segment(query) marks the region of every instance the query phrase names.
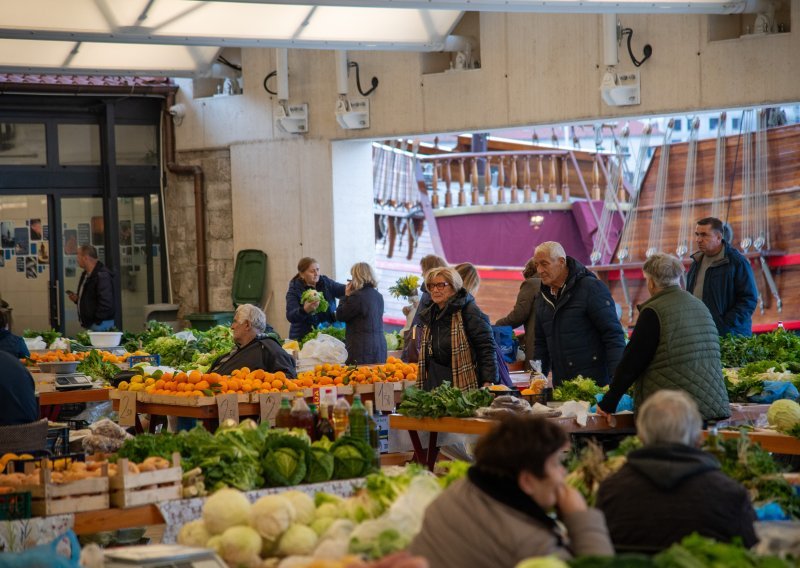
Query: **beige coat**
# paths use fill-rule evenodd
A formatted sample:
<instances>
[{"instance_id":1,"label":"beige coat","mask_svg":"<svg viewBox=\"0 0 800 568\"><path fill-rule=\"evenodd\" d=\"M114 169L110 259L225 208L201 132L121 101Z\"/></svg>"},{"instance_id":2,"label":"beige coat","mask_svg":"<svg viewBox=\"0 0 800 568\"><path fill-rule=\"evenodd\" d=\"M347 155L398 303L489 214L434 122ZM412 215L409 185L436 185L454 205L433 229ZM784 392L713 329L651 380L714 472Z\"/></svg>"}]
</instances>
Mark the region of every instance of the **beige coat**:
<instances>
[{"instance_id":1,"label":"beige coat","mask_svg":"<svg viewBox=\"0 0 800 568\"><path fill-rule=\"evenodd\" d=\"M525 363L525 370L530 368L529 360L533 358L535 334L535 312L534 305L541 288L541 279L537 277L525 279L520 286L519 292L514 306L510 312L504 317L498 320L495 325L500 326L510 326L513 328L524 326L525 334L525 343L524 348L526 356Z\"/></svg>"},{"instance_id":2,"label":"beige coat","mask_svg":"<svg viewBox=\"0 0 800 568\"><path fill-rule=\"evenodd\" d=\"M563 519L570 541L569 549L559 545L556 536L547 528L528 515L495 500L465 478L455 483L430 505L426 511L422 529L409 546L411 554L424 556L432 568L512 568L523 559L538 556L554 555L566 559L576 555L614 555L603 513L595 509L572 514Z\"/></svg>"}]
</instances>

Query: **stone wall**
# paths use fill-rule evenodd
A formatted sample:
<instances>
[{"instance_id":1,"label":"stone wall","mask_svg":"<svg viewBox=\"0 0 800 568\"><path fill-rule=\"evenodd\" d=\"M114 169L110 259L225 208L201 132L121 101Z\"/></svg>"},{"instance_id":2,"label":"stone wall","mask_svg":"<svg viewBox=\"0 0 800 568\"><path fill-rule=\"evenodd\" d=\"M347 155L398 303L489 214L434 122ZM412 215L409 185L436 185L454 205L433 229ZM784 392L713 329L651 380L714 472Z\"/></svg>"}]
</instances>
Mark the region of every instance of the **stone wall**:
<instances>
[{"instance_id":1,"label":"stone wall","mask_svg":"<svg viewBox=\"0 0 800 568\"><path fill-rule=\"evenodd\" d=\"M233 228L231 198L231 181L230 152L227 148L215 150L178 152L176 159L180 165L198 165L203 168L205 181L206 243L208 274L209 311L232 311L231 290L234 266ZM194 198L194 182L192 176L177 176L168 172L165 193L165 219L168 242L173 303L180 304L179 318L198 311L199 302L197 284L197 273Z\"/></svg>"}]
</instances>

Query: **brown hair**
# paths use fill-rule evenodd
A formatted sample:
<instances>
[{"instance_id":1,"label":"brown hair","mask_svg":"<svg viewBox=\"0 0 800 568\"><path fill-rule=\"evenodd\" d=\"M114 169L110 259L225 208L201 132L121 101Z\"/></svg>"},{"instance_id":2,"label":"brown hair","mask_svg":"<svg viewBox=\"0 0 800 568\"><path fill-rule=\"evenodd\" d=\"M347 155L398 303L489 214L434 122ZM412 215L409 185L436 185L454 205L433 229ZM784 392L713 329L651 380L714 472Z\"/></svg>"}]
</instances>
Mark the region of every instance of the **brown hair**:
<instances>
[{"instance_id":1,"label":"brown hair","mask_svg":"<svg viewBox=\"0 0 800 568\"><path fill-rule=\"evenodd\" d=\"M470 294L475 295L480 287L481 279L476 267L472 264L467 262L458 264L454 268L462 278L463 286Z\"/></svg>"},{"instance_id":2,"label":"brown hair","mask_svg":"<svg viewBox=\"0 0 800 568\"><path fill-rule=\"evenodd\" d=\"M512 415L501 418L497 426L479 440L475 449L476 466L495 475L516 479L522 471L527 471L539 478L545 478L544 468L546 460L564 447L568 440L566 432L557 424L546 418L527 415Z\"/></svg>"},{"instance_id":3,"label":"brown hair","mask_svg":"<svg viewBox=\"0 0 800 568\"><path fill-rule=\"evenodd\" d=\"M97 250L94 246L90 245L83 245L78 248L78 253L84 256L88 256L90 258L94 259L98 259L98 254Z\"/></svg>"},{"instance_id":4,"label":"brown hair","mask_svg":"<svg viewBox=\"0 0 800 568\"><path fill-rule=\"evenodd\" d=\"M433 268L443 267L447 266L446 261L442 258L434 254L423 256L420 261L420 265L423 275Z\"/></svg>"},{"instance_id":5,"label":"brown hair","mask_svg":"<svg viewBox=\"0 0 800 568\"><path fill-rule=\"evenodd\" d=\"M297 267L298 273L294 278L301 278L301 274L307 270L312 264L318 264L317 260L311 257L302 257L298 262Z\"/></svg>"},{"instance_id":6,"label":"brown hair","mask_svg":"<svg viewBox=\"0 0 800 568\"><path fill-rule=\"evenodd\" d=\"M724 235L724 226L723 222L719 219L714 217L707 217L701 219L697 221L696 225L708 226L710 225L712 230L720 235Z\"/></svg>"}]
</instances>

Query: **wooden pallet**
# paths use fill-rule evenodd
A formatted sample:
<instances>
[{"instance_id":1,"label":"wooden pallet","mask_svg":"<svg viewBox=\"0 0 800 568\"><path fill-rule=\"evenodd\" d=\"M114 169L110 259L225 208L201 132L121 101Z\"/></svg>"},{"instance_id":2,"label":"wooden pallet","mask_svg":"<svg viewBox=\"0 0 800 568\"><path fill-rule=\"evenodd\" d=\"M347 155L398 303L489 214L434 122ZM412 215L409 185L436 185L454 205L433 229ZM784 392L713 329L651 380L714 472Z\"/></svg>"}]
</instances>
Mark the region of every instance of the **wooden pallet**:
<instances>
[{"instance_id":1,"label":"wooden pallet","mask_svg":"<svg viewBox=\"0 0 800 568\"><path fill-rule=\"evenodd\" d=\"M180 457L178 453L174 453L172 459L173 467L165 469L135 474L128 471L128 459L123 458L118 461L118 471L117 475L109 479L111 505L118 508L128 508L181 498L182 486L182 469L180 465Z\"/></svg>"}]
</instances>

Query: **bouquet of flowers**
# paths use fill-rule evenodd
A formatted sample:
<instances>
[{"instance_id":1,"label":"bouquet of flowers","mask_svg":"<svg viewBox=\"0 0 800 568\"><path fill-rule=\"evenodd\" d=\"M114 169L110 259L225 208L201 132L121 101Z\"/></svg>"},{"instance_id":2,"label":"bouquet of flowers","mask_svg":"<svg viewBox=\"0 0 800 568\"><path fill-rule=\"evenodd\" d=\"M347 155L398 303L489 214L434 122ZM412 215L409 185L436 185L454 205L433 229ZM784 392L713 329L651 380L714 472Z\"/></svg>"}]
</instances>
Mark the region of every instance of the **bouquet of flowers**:
<instances>
[{"instance_id":1,"label":"bouquet of flowers","mask_svg":"<svg viewBox=\"0 0 800 568\"><path fill-rule=\"evenodd\" d=\"M389 288L389 291L392 296L396 298L407 298L414 296L418 293L420 277L415 275L408 275L398 279L394 285Z\"/></svg>"}]
</instances>

